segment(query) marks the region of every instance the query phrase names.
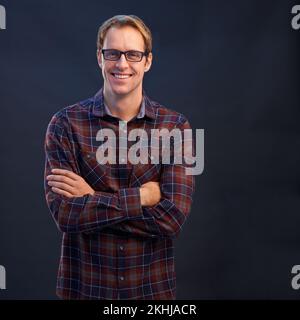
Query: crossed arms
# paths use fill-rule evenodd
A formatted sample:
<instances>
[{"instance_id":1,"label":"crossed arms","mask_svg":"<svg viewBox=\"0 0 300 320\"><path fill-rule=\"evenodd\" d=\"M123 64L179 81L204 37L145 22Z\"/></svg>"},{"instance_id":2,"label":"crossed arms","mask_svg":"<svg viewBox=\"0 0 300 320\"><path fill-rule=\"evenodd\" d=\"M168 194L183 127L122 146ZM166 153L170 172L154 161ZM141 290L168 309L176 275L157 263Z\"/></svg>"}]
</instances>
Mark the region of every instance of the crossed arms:
<instances>
[{"instance_id":1,"label":"crossed arms","mask_svg":"<svg viewBox=\"0 0 300 320\"><path fill-rule=\"evenodd\" d=\"M190 211L194 189L194 176L185 174L185 166L181 164L162 164L161 178L159 182L150 181L138 187L121 188L117 192L111 193L92 189L80 174L69 129L67 120L62 117L54 116L48 127L45 142L46 161L45 166L45 191L47 203L51 213L59 229L63 232L83 232L87 233L98 232L104 228L119 230L138 236L155 238L168 237L177 237ZM188 121L181 125L181 129L190 128Z\"/></svg>"}]
</instances>

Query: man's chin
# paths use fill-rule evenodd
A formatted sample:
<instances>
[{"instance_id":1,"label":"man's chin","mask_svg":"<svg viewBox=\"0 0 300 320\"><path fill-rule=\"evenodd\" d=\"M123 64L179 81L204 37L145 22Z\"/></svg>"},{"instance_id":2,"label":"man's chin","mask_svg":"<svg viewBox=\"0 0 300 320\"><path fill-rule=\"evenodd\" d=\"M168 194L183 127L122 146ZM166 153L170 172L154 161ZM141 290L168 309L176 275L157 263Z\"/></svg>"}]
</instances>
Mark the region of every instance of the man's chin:
<instances>
[{"instance_id":1,"label":"man's chin","mask_svg":"<svg viewBox=\"0 0 300 320\"><path fill-rule=\"evenodd\" d=\"M125 96L131 93L133 91L128 88L123 88L119 87L121 88L112 88L112 93L119 96Z\"/></svg>"}]
</instances>

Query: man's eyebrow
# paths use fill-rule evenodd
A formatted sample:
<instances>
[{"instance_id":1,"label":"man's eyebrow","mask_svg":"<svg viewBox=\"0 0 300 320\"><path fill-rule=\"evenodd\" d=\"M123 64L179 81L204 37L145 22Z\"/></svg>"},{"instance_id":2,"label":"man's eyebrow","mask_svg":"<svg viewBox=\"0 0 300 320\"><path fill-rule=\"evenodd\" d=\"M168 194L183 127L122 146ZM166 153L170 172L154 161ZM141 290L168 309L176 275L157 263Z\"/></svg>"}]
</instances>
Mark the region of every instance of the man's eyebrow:
<instances>
[{"instance_id":1,"label":"man's eyebrow","mask_svg":"<svg viewBox=\"0 0 300 320\"><path fill-rule=\"evenodd\" d=\"M115 50L122 51L137 51L144 52L144 49L139 49L135 48L124 50L117 49L113 47L108 47L106 48L102 48L105 49Z\"/></svg>"}]
</instances>

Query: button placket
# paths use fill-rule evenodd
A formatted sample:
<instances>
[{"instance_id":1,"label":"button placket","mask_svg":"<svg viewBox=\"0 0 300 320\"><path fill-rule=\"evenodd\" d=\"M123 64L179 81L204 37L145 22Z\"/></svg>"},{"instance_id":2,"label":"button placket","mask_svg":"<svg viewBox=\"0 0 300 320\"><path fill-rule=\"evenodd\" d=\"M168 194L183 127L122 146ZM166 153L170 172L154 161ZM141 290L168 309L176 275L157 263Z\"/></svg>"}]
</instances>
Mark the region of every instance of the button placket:
<instances>
[{"instance_id":1,"label":"button placket","mask_svg":"<svg viewBox=\"0 0 300 320\"><path fill-rule=\"evenodd\" d=\"M125 274L124 275L125 260L124 262L125 253L124 251L125 247L122 241L120 241L117 247L118 251L119 265L119 272L118 276L119 284L119 289L120 289L124 286Z\"/></svg>"}]
</instances>

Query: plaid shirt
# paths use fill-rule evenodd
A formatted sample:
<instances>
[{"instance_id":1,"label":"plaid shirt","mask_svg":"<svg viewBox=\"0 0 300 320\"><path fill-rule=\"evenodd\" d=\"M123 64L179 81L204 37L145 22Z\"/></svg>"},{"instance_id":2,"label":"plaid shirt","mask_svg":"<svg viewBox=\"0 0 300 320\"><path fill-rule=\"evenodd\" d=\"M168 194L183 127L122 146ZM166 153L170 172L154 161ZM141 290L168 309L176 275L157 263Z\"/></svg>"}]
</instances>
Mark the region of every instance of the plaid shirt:
<instances>
[{"instance_id":1,"label":"plaid shirt","mask_svg":"<svg viewBox=\"0 0 300 320\"><path fill-rule=\"evenodd\" d=\"M95 155L100 143L96 139L98 130L105 128L113 129L118 139L119 129L119 119L111 115L104 104L103 87L94 97L65 108L56 113L52 118L47 129L45 144L46 161L45 166L45 177L50 174L52 168L61 168L70 170L81 176L95 190L95 194L69 198L54 193L45 181L45 193L48 206L59 230L63 233L60 263L58 273L56 294L60 297L66 299L176 299L176 277L174 261L174 248L173 241L178 235L190 211L194 189L194 175L185 175L185 164L154 164L150 161L146 164L99 164ZM189 129L190 125L184 116L149 99L143 90L143 101L139 114L127 123L127 132L136 128L144 128L148 133L152 129L172 128ZM159 181L162 195L160 202L151 207L141 207L139 187L149 181ZM128 140L128 150L130 145Z\"/></svg>"}]
</instances>

